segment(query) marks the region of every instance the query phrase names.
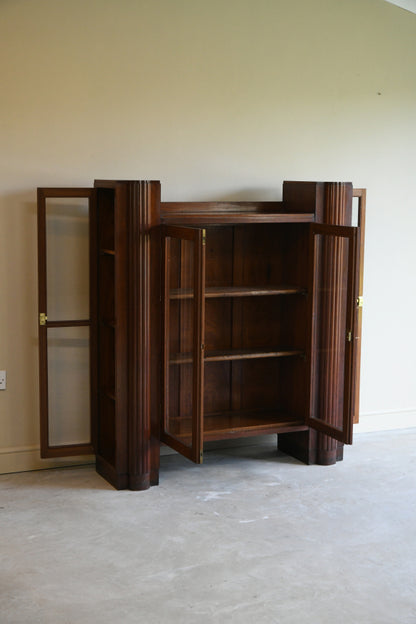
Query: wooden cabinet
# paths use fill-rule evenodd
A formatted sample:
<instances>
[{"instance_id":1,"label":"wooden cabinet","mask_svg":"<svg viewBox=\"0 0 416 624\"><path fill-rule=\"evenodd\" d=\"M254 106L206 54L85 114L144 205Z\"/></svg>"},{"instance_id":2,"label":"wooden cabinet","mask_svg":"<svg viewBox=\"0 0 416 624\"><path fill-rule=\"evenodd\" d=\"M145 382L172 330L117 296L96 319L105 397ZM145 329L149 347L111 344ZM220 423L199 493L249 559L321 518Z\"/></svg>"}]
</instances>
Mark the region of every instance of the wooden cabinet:
<instances>
[{"instance_id":1,"label":"wooden cabinet","mask_svg":"<svg viewBox=\"0 0 416 624\"><path fill-rule=\"evenodd\" d=\"M144 489L158 482L160 441L169 445L196 463L203 462L203 442L267 434L278 434L279 447L308 463L331 463L342 457L342 443L352 443L352 422L357 403L360 335L359 302L361 282L365 191L354 191L350 183L284 183L282 202L161 203L159 182L96 181L94 189L95 209L91 217L93 254L91 288L96 314L92 324L92 412L98 416L93 424L97 470L117 488ZM359 197L358 217L353 227L352 196Z\"/></svg>"}]
</instances>

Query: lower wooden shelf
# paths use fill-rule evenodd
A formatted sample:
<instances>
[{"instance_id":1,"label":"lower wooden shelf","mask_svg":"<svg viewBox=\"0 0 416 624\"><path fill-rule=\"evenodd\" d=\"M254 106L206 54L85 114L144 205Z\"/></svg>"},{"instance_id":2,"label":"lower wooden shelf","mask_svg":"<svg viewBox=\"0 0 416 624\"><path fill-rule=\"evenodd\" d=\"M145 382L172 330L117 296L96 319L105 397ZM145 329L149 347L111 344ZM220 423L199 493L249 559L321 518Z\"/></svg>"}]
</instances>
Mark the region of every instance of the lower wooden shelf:
<instances>
[{"instance_id":1,"label":"lower wooden shelf","mask_svg":"<svg viewBox=\"0 0 416 624\"><path fill-rule=\"evenodd\" d=\"M245 410L236 412L235 411L210 414L204 415L204 441L251 436L256 434L285 432L290 431L307 429L303 420L285 413L274 410Z\"/></svg>"},{"instance_id":2,"label":"lower wooden shelf","mask_svg":"<svg viewBox=\"0 0 416 624\"><path fill-rule=\"evenodd\" d=\"M238 438L264 434L293 432L306 430L308 428L303 420L275 410L245 410L206 414L203 419L203 442L225 439ZM178 432L174 431L174 427L167 432L180 441L191 441L192 431L192 419L182 419L178 425Z\"/></svg>"}]
</instances>

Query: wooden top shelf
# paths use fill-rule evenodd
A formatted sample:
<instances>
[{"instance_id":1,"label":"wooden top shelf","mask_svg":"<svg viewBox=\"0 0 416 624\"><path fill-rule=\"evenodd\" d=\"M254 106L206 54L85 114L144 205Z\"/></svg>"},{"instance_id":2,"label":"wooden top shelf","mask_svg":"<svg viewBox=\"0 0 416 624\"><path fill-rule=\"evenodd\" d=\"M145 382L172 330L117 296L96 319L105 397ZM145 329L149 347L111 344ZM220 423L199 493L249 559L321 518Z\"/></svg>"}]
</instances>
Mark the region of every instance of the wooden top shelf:
<instances>
[{"instance_id":1,"label":"wooden top shelf","mask_svg":"<svg viewBox=\"0 0 416 624\"><path fill-rule=\"evenodd\" d=\"M283 357L304 356L304 350L284 348L274 349L267 348L269 349L239 349L227 350L205 351L204 362L227 361L250 359L258 359ZM183 364L192 363L193 359L191 353L187 353L181 354L176 354L169 360L170 364Z\"/></svg>"},{"instance_id":2,"label":"wooden top shelf","mask_svg":"<svg viewBox=\"0 0 416 624\"><path fill-rule=\"evenodd\" d=\"M282 201L240 201L192 202L161 202L161 222L167 224L210 225L249 223L302 223L313 222L315 218L315 212L295 212L291 210L291 206Z\"/></svg>"},{"instance_id":3,"label":"wooden top shelf","mask_svg":"<svg viewBox=\"0 0 416 624\"><path fill-rule=\"evenodd\" d=\"M245 297L250 296L288 295L293 294L306 294L306 290L307 289L295 286L270 286L254 287L237 286L233 287L207 287L205 290L205 298ZM170 299L193 299L193 291L189 289L172 289L169 294Z\"/></svg>"},{"instance_id":4,"label":"wooden top shelf","mask_svg":"<svg viewBox=\"0 0 416 624\"><path fill-rule=\"evenodd\" d=\"M197 226L210 225L217 225L251 223L310 223L315 221L315 213L274 213L260 212L206 211L202 210L201 211L168 212L162 213L161 222L167 225L193 225Z\"/></svg>"}]
</instances>

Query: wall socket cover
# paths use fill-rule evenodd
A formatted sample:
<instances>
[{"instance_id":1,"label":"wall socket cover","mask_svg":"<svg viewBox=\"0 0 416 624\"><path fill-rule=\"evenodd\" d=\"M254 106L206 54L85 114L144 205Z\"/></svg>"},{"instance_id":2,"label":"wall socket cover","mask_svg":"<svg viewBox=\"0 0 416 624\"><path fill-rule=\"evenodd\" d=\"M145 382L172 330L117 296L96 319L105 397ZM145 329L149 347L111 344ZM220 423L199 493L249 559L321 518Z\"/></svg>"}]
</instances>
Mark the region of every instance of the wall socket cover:
<instances>
[{"instance_id":1,"label":"wall socket cover","mask_svg":"<svg viewBox=\"0 0 416 624\"><path fill-rule=\"evenodd\" d=\"M6 371L4 370L0 370L0 390L5 390L6 388Z\"/></svg>"}]
</instances>

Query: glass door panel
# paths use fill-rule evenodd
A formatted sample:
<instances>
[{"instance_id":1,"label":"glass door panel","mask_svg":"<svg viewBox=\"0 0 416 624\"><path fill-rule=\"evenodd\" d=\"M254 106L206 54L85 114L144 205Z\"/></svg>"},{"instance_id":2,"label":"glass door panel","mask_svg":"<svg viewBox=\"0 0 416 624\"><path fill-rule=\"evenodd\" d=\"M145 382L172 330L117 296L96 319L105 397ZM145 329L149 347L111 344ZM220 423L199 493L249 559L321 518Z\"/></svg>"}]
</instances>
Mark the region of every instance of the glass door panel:
<instances>
[{"instance_id":1,"label":"glass door panel","mask_svg":"<svg viewBox=\"0 0 416 624\"><path fill-rule=\"evenodd\" d=\"M90 380L89 376L90 364L89 339L89 327L57 327L49 329L47 338L48 360L48 428L49 442L51 446L85 444L89 444L91 435L89 414L90 408Z\"/></svg>"},{"instance_id":2,"label":"glass door panel","mask_svg":"<svg viewBox=\"0 0 416 624\"><path fill-rule=\"evenodd\" d=\"M40 401L41 457L60 457L73 455L90 454L94 453L93 400L91 389L95 384L95 373L91 361L95 346L95 308L94 299L91 295L91 283L95 278L95 189L63 188L39 188L38 193L38 266L39 322Z\"/></svg>"},{"instance_id":3,"label":"glass door panel","mask_svg":"<svg viewBox=\"0 0 416 624\"><path fill-rule=\"evenodd\" d=\"M356 228L339 226L315 225L311 228L312 271L311 286L312 299L311 374L310 415L308 425L345 443L352 443L352 385L354 337L354 318L356 279Z\"/></svg>"},{"instance_id":4,"label":"glass door panel","mask_svg":"<svg viewBox=\"0 0 416 624\"><path fill-rule=\"evenodd\" d=\"M197 463L202 463L203 438L202 415L203 376L203 362L204 272L205 266L204 257L204 230L176 227L165 227L163 231L164 251L164 395L162 441Z\"/></svg>"},{"instance_id":5,"label":"glass door panel","mask_svg":"<svg viewBox=\"0 0 416 624\"><path fill-rule=\"evenodd\" d=\"M76 198L47 198L45 211L46 229L47 311L49 320L65 320L69 319L78 320L89 318L89 198Z\"/></svg>"}]
</instances>

